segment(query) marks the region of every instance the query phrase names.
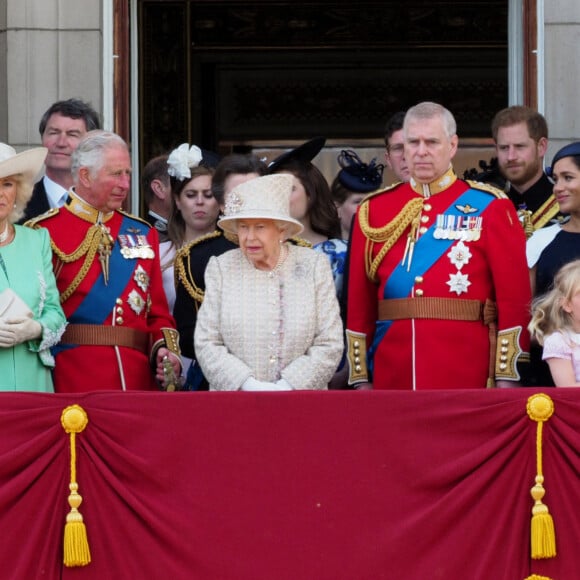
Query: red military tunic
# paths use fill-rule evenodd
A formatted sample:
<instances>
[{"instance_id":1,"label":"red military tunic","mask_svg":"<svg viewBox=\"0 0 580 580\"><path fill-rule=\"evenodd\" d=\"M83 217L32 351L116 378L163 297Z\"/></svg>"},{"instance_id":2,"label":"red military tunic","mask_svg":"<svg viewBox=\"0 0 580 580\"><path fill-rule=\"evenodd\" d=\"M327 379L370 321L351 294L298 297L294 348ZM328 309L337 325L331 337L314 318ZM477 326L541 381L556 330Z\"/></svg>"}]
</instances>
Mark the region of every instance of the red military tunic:
<instances>
[{"instance_id":1,"label":"red military tunic","mask_svg":"<svg viewBox=\"0 0 580 580\"><path fill-rule=\"evenodd\" d=\"M482 185L460 181L450 169L440 180L425 186L415 183L401 184L392 189L368 196L358 209L351 238L347 320L347 351L350 367L349 384L372 382L375 389L442 389L484 387L495 379L519 381L518 363L529 361L529 336L527 330L531 293L525 255L525 236L512 203L502 193ZM490 301L495 302L497 310L497 351L490 352L490 329L482 319L468 319L461 313L465 300L476 307ZM408 309L429 310L431 302L436 313L424 315L404 314ZM386 317L378 311L388 305ZM495 378L489 370L495 366Z\"/></svg>"},{"instance_id":2,"label":"red military tunic","mask_svg":"<svg viewBox=\"0 0 580 580\"><path fill-rule=\"evenodd\" d=\"M63 309L69 324L62 343L56 347L54 382L56 392L78 392L112 389L117 390L158 389L154 376L154 356L159 347L163 346L178 354L178 337L163 289L158 250L158 233L144 221L119 211L103 214L72 193L68 202L61 210L49 212L32 221L33 227L46 227L50 232L54 258L53 263ZM115 346L100 342L108 332L117 345L122 334L133 345ZM68 334L74 327L83 329L83 338L66 340ZM94 332L96 336L93 344L85 344L90 341ZM107 239L110 246L110 254L107 258ZM77 340L83 344L73 344Z\"/></svg>"}]
</instances>

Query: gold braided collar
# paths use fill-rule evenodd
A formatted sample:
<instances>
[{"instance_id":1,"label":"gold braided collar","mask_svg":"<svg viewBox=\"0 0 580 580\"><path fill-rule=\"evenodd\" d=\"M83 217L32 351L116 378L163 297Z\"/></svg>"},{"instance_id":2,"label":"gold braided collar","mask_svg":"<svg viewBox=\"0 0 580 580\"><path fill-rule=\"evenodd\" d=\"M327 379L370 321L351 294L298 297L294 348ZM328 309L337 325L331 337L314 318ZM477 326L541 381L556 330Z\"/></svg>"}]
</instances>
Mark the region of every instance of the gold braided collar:
<instances>
[{"instance_id":1,"label":"gold braided collar","mask_svg":"<svg viewBox=\"0 0 580 580\"><path fill-rule=\"evenodd\" d=\"M83 220L93 224L98 223L105 223L113 217L115 211L111 211L106 213L100 211L91 205L79 196L71 189L69 192L69 197L65 206L67 210L74 214L76 216Z\"/></svg>"},{"instance_id":2,"label":"gold braided collar","mask_svg":"<svg viewBox=\"0 0 580 580\"><path fill-rule=\"evenodd\" d=\"M417 183L412 177L410 183L411 188L417 193L425 197L439 193L449 188L457 179L457 177L452 167L450 167L443 175L436 180L428 184Z\"/></svg>"}]
</instances>

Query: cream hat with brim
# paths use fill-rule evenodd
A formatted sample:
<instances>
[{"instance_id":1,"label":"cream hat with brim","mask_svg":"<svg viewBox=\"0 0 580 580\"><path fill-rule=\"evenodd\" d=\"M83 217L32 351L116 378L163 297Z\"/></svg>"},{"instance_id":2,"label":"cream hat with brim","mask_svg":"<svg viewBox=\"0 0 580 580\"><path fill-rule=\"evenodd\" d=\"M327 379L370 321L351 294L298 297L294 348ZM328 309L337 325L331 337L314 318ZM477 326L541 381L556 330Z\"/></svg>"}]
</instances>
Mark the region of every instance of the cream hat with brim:
<instances>
[{"instance_id":1,"label":"cream hat with brim","mask_svg":"<svg viewBox=\"0 0 580 580\"><path fill-rule=\"evenodd\" d=\"M22 179L32 185L42 170L48 150L46 147L40 147L27 150L20 153L16 153L15 149L9 145L0 142L0 179L12 176L22 176Z\"/></svg>"},{"instance_id":2,"label":"cream hat with brim","mask_svg":"<svg viewBox=\"0 0 580 580\"><path fill-rule=\"evenodd\" d=\"M293 176L289 174L275 174L260 177L246 181L233 189L226 195L225 200L224 216L218 221L218 225L225 231L233 234L237 233L238 220L245 219L269 219L286 223L288 227L286 231L288 238L295 236L302 232L303 228L301 223L290 216L290 199L293 183Z\"/></svg>"}]
</instances>

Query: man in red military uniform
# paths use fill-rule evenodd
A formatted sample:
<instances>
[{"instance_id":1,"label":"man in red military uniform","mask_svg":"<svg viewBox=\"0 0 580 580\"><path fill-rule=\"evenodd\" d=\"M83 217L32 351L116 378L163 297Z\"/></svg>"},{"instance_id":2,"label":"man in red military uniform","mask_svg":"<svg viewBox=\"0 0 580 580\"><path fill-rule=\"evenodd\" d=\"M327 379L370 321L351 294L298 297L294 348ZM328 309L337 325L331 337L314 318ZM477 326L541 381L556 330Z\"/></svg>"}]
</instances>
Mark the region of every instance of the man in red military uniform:
<instances>
[{"instance_id":1,"label":"man in red military uniform","mask_svg":"<svg viewBox=\"0 0 580 580\"><path fill-rule=\"evenodd\" d=\"M117 134L93 130L86 135L73 155L72 168L75 184L64 207L59 210L51 210L27 224L36 227L45 227L50 231L54 260L54 269L68 326L59 345L54 350L56 364L54 378L55 392L79 392L110 389L158 389L160 383L169 386L180 373L178 337L173 318L169 312L162 284L156 230L143 221L119 210L129 191L131 171L130 157L126 143Z\"/></svg>"},{"instance_id":2,"label":"man in red military uniform","mask_svg":"<svg viewBox=\"0 0 580 580\"><path fill-rule=\"evenodd\" d=\"M435 103L421 103L408 111L405 120L405 157L411 169L411 181L368 196L359 207L353 226L350 253L347 320L347 352L350 369L349 383L356 388L394 389L444 389L518 385L522 364L529 360L529 336L527 331L530 287L525 255L525 235L512 204L502 192L488 186L458 180L450 165L458 146L455 120L449 111Z\"/></svg>"}]
</instances>

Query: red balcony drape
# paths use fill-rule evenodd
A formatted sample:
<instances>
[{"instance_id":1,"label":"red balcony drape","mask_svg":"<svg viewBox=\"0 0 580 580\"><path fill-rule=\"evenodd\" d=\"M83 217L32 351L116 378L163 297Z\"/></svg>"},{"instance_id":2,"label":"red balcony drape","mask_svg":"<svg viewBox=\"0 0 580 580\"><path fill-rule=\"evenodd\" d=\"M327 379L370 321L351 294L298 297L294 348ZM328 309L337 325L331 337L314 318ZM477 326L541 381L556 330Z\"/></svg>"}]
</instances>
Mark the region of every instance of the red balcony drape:
<instances>
[{"instance_id":1,"label":"red balcony drape","mask_svg":"<svg viewBox=\"0 0 580 580\"><path fill-rule=\"evenodd\" d=\"M577 578L580 519L577 515L580 502L580 390L546 389L556 408L543 430L543 465L546 493L544 500L554 518L558 554L554 559L532 560L530 554L531 489L536 472L536 423L526 415L526 402L536 389L418 392L174 393L94 393L82 395L0 394L0 559L3 577L13 580L52 579L239 580L374 580L378 579L521 580L534 573L558 580ZM86 568L65 568L61 562L70 473L69 440L60 423L62 409L76 402L88 413L89 424L77 438L77 477L92 559Z\"/></svg>"}]
</instances>

